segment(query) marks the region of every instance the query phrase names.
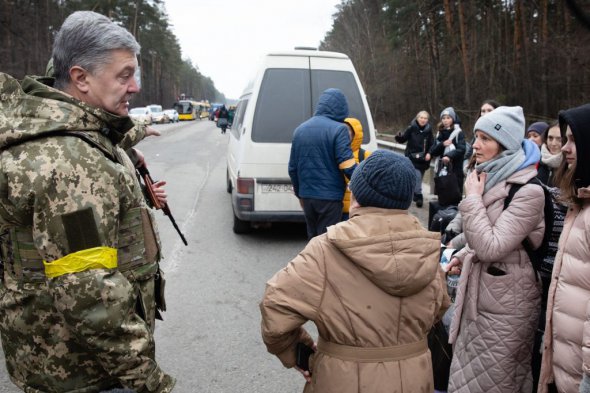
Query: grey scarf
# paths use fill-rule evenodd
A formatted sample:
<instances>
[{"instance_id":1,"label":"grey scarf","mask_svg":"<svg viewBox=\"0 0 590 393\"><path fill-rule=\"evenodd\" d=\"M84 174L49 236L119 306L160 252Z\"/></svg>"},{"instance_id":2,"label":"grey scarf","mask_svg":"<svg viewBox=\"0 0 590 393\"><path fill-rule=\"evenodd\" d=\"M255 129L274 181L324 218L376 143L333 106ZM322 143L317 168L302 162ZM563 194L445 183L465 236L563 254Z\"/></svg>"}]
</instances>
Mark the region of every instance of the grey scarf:
<instances>
[{"instance_id":1,"label":"grey scarf","mask_svg":"<svg viewBox=\"0 0 590 393\"><path fill-rule=\"evenodd\" d=\"M501 153L492 159L486 162L480 164L476 164L475 168L478 173L486 172L487 176L484 193L501 181L506 179L518 170L525 160L525 152L521 149L513 151L506 150Z\"/></svg>"}]
</instances>

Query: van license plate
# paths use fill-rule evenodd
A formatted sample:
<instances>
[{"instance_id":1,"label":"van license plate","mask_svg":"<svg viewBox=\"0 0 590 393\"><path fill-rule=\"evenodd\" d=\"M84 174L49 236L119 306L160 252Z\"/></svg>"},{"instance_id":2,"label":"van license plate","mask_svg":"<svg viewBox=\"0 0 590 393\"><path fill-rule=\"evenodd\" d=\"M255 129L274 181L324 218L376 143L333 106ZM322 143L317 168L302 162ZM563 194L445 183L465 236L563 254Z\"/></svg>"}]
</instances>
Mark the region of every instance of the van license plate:
<instances>
[{"instance_id":1,"label":"van license plate","mask_svg":"<svg viewBox=\"0 0 590 393\"><path fill-rule=\"evenodd\" d=\"M261 184L263 193L289 193L293 192L293 189L291 184Z\"/></svg>"}]
</instances>

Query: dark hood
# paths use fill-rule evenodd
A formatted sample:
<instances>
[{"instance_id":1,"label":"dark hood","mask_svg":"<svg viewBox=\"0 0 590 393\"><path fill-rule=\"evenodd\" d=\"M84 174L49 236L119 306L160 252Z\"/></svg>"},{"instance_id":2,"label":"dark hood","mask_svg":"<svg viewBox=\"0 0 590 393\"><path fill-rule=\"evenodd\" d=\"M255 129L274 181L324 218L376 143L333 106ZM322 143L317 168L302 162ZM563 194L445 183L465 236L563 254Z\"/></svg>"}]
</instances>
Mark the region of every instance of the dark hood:
<instances>
[{"instance_id":1,"label":"dark hood","mask_svg":"<svg viewBox=\"0 0 590 393\"><path fill-rule=\"evenodd\" d=\"M349 111L347 101L343 93L339 89L331 88L324 91L320 97L316 109L315 116L325 116L331 119L339 122L343 122L345 118L349 116Z\"/></svg>"},{"instance_id":2,"label":"dark hood","mask_svg":"<svg viewBox=\"0 0 590 393\"><path fill-rule=\"evenodd\" d=\"M562 129L569 125L575 140L577 159L575 173L576 187L586 187L590 186L590 168L587 164L587 160L590 155L590 103L584 105L559 112L559 122Z\"/></svg>"}]
</instances>

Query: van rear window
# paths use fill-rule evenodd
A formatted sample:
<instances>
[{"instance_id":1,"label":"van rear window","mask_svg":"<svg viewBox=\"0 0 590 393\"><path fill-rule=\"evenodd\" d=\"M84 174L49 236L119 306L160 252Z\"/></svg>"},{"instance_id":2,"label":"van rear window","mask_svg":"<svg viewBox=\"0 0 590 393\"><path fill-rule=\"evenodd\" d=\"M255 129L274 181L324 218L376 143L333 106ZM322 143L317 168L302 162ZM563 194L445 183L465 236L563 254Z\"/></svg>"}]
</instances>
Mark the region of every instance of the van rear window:
<instances>
[{"instance_id":1,"label":"van rear window","mask_svg":"<svg viewBox=\"0 0 590 393\"><path fill-rule=\"evenodd\" d=\"M258 97L253 121L252 138L253 142L268 143L291 143L294 129L311 116L310 71L306 69L267 69L264 75Z\"/></svg>"},{"instance_id":2,"label":"van rear window","mask_svg":"<svg viewBox=\"0 0 590 393\"><path fill-rule=\"evenodd\" d=\"M347 98L349 109L349 117L357 118L361 123L364 131L363 138L363 143L368 143L370 140L367 118L359 89L352 73L345 71L313 70L311 76L313 104L314 111L322 92L329 88L335 87L341 90Z\"/></svg>"},{"instance_id":3,"label":"van rear window","mask_svg":"<svg viewBox=\"0 0 590 393\"><path fill-rule=\"evenodd\" d=\"M297 69L267 69L263 78L254 115L252 133L252 141L262 143L291 143L294 129L313 115L319 97L324 90L335 87L341 89L347 98L349 106L350 116L358 118L363 126L364 131L368 129L367 119L358 87L352 73L343 71L319 70ZM369 133L365 131L364 138L365 143L369 141Z\"/></svg>"}]
</instances>

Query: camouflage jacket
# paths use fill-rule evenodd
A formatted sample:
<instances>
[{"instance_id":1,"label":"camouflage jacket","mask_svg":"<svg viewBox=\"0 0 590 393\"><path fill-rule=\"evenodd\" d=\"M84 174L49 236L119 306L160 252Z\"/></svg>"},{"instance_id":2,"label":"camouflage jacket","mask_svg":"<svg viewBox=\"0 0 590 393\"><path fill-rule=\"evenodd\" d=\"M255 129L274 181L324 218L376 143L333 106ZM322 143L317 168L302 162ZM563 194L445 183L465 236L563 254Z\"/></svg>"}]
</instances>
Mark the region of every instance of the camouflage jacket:
<instances>
[{"instance_id":1,"label":"camouflage jacket","mask_svg":"<svg viewBox=\"0 0 590 393\"><path fill-rule=\"evenodd\" d=\"M25 78L21 84L6 75L0 75L0 173L0 228L15 226L31 227L35 245L44 260L50 261L61 258L71 252L61 220L64 214L88 208L92 209L101 245L117 248L117 232L119 221L125 211L144 204L142 193L134 173L122 166L132 167L125 153L116 145L135 124L127 117L118 117L87 105L60 91L51 88L32 78ZM66 137L68 131L80 137ZM94 146L83 139L91 140Z\"/></svg>"},{"instance_id":2,"label":"camouflage jacket","mask_svg":"<svg viewBox=\"0 0 590 393\"><path fill-rule=\"evenodd\" d=\"M149 251L150 257L144 258L146 251L137 240L137 231L124 232L133 220L143 234L150 232L157 239L152 217L145 201L132 164L122 148L116 145L122 143L131 146L143 137L142 129L138 129L128 117L119 117L88 105L45 84L51 79L26 77L21 83L7 75L0 73L0 234L9 234L12 243L22 235L39 258L32 257L34 268L10 271L10 266L5 266L4 285L0 294L0 328L8 371L13 382L26 392L94 392L114 386L121 381L137 391L150 384L156 386L158 382L145 382L150 378L162 381L163 375L153 360L154 287L153 278L158 269L159 246ZM35 279L42 271L35 270L40 259L50 262L94 246L116 249L119 266L125 261L124 278L108 276L107 280L121 283L126 289L122 302L131 297L129 306L133 311L135 301L145 307L142 321L134 314L122 324L133 328L139 343L104 341L105 355L113 345L123 354L118 358L105 356L101 358L101 349L87 347L92 335L106 336L111 332L88 329L83 333L71 331L71 321L87 318L82 304L67 304L68 297L92 292L92 298L82 299L90 304L105 295L101 290L89 287L75 287L84 277L61 282L58 289L66 288L64 293L51 290L45 280ZM137 355L132 376L129 371L120 377L129 348L143 348ZM16 251L3 249L3 258ZM32 280L23 279L24 273L31 273ZM150 227L146 229L146 213ZM110 329L107 325L98 328Z\"/></svg>"}]
</instances>

